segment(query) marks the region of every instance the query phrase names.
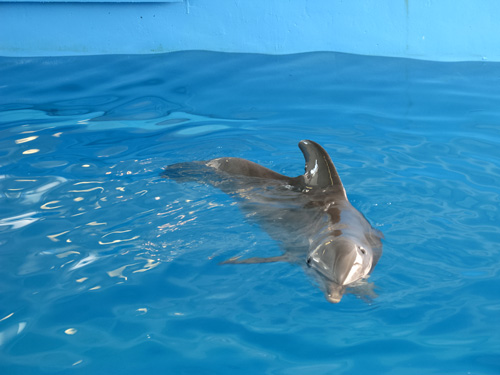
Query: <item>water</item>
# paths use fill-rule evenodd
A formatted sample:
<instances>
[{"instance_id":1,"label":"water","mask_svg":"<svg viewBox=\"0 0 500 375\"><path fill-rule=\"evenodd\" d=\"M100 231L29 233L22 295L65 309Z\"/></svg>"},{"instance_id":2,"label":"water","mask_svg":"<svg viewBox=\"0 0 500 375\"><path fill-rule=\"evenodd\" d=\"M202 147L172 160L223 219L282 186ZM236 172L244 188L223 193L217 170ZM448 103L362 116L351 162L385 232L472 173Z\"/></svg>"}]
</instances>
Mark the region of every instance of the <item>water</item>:
<instances>
[{"instance_id":1,"label":"water","mask_svg":"<svg viewBox=\"0 0 500 375\"><path fill-rule=\"evenodd\" d=\"M495 63L440 63L323 53L282 56L247 55L190 52L151 56L0 59L0 374L107 374L112 373L237 374L500 374L500 213L500 65ZM323 145L333 157L352 203L385 235L384 253L370 279L376 284L378 297L369 302L347 294L339 305L330 304L300 267L284 263L233 266L217 264L231 256L268 256L280 254L280 246L252 221L247 220L229 196L205 184L180 184L158 177L163 166L177 162L227 156L245 157L289 176L303 173L303 158L296 144L302 139L312 139Z\"/></svg>"}]
</instances>

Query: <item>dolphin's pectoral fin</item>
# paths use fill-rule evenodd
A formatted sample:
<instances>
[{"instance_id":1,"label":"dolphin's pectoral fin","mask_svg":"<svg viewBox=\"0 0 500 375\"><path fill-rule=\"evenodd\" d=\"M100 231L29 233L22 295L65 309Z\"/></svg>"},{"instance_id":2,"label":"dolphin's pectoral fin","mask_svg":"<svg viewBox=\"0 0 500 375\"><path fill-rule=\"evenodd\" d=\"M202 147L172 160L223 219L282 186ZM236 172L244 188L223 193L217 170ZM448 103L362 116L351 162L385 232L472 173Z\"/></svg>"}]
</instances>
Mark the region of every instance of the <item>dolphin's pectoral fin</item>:
<instances>
[{"instance_id":1,"label":"dolphin's pectoral fin","mask_svg":"<svg viewBox=\"0 0 500 375\"><path fill-rule=\"evenodd\" d=\"M380 239L385 239L384 234L379 230L375 228L371 228L372 235L373 235L379 238Z\"/></svg>"},{"instance_id":2,"label":"dolphin's pectoral fin","mask_svg":"<svg viewBox=\"0 0 500 375\"><path fill-rule=\"evenodd\" d=\"M284 261L288 261L288 257L284 255L279 255L281 256L267 257L255 257L244 259L238 259L241 257L234 257L220 263L218 264L251 264L268 263Z\"/></svg>"},{"instance_id":3,"label":"dolphin's pectoral fin","mask_svg":"<svg viewBox=\"0 0 500 375\"><path fill-rule=\"evenodd\" d=\"M383 234L379 230L372 228L372 231L366 235L366 238L371 246L373 251L373 259L371 268L369 272L370 274L376 265L382 254L382 245L381 238L382 240L384 238Z\"/></svg>"},{"instance_id":4,"label":"dolphin's pectoral fin","mask_svg":"<svg viewBox=\"0 0 500 375\"><path fill-rule=\"evenodd\" d=\"M354 294L363 301L367 303L371 303L374 299L378 297L377 293L375 291L376 286L373 282L369 282L365 280L363 280L347 288L346 293Z\"/></svg>"}]
</instances>

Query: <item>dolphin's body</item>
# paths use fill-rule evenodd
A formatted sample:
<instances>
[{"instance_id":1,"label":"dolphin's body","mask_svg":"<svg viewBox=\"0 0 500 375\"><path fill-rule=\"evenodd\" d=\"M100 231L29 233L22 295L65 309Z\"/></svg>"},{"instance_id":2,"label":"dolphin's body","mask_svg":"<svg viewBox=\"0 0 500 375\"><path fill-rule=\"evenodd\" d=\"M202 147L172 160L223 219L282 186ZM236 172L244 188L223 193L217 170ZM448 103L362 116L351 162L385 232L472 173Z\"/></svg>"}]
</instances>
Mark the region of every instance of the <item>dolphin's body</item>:
<instances>
[{"instance_id":1,"label":"dolphin's body","mask_svg":"<svg viewBox=\"0 0 500 375\"><path fill-rule=\"evenodd\" d=\"M354 208L348 200L343 186L334 165L326 151L314 141L305 140L300 142L299 146L305 157L305 173L297 177L287 177L250 161L238 158L221 158L205 161L183 163L167 166L162 176L180 181L193 180L207 182L238 199L242 210L249 216L256 219L271 236L283 243L285 252L281 255L266 258L230 259L222 264L244 264L286 261L300 264L319 279L328 301L335 303L339 302L348 287L359 287L372 271L381 256L383 234L372 227L361 213Z\"/></svg>"}]
</instances>

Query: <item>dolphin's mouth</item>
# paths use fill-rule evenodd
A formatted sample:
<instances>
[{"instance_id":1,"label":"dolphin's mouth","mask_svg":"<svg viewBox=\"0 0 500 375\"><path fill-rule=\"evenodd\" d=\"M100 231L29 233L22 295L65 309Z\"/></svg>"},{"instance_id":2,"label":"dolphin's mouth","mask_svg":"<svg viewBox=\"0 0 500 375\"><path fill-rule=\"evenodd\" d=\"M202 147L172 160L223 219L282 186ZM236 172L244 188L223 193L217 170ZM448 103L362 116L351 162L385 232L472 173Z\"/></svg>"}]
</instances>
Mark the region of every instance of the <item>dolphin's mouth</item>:
<instances>
[{"instance_id":1,"label":"dolphin's mouth","mask_svg":"<svg viewBox=\"0 0 500 375\"><path fill-rule=\"evenodd\" d=\"M327 296L327 300L331 303L334 303L335 304L340 302L342 297L341 295L339 296L333 296L328 294Z\"/></svg>"},{"instance_id":2,"label":"dolphin's mouth","mask_svg":"<svg viewBox=\"0 0 500 375\"><path fill-rule=\"evenodd\" d=\"M326 285L326 291L325 296L328 301L332 303L338 303L341 301L343 294L345 290L345 286L342 286L337 284L333 282L331 282Z\"/></svg>"}]
</instances>

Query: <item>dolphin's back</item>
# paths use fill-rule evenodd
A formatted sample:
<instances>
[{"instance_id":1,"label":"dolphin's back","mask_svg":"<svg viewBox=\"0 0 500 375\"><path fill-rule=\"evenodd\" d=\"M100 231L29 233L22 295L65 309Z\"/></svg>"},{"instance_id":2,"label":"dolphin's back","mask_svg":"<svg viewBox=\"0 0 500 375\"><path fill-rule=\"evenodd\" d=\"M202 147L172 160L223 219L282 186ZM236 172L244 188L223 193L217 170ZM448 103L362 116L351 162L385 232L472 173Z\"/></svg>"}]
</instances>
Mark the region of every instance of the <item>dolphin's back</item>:
<instances>
[{"instance_id":1,"label":"dolphin's back","mask_svg":"<svg viewBox=\"0 0 500 375\"><path fill-rule=\"evenodd\" d=\"M270 179L282 181L288 181L290 178L269 169L258 164L245 159L228 157L221 158L213 159L206 163L206 165L220 171L236 176Z\"/></svg>"},{"instance_id":2,"label":"dolphin's back","mask_svg":"<svg viewBox=\"0 0 500 375\"><path fill-rule=\"evenodd\" d=\"M213 159L206 162L206 166L233 176L250 177L274 180L284 182L293 186L298 190L303 191L310 191L310 190L327 192L339 200L347 200L345 190L335 167L328 153L318 143L308 140L304 140L299 143L299 147L304 155L305 161L305 170L304 174L293 178L280 174L258 164L245 159L228 157Z\"/></svg>"}]
</instances>

